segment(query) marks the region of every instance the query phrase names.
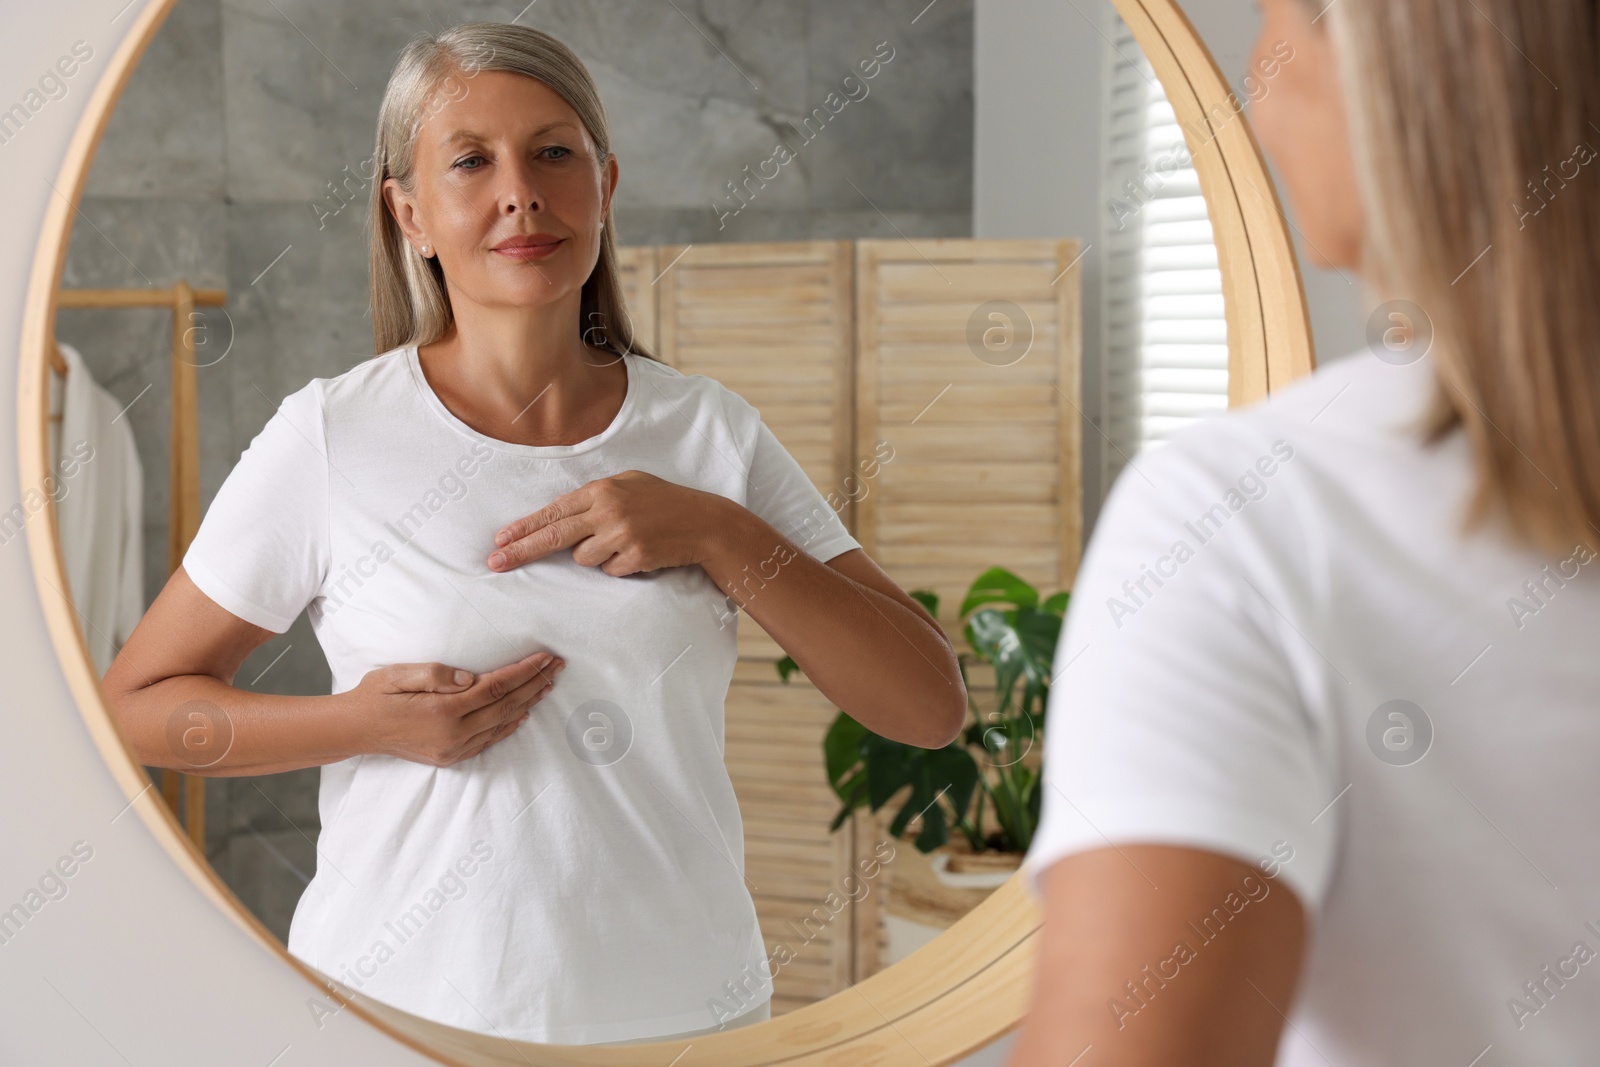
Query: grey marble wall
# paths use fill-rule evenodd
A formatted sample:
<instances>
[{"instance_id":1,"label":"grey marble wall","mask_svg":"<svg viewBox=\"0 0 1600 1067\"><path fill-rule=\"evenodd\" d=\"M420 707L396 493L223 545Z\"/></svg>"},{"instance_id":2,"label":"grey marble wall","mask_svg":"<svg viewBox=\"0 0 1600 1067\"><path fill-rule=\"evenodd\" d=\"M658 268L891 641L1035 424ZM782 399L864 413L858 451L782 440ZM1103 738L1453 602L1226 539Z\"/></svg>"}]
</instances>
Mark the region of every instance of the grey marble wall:
<instances>
[{"instance_id":1,"label":"grey marble wall","mask_svg":"<svg viewBox=\"0 0 1600 1067\"><path fill-rule=\"evenodd\" d=\"M464 21L519 18L564 40L584 59L601 88L620 164L614 223L622 244L885 236L971 236L973 0L542 0L536 4L392 0L179 0L134 74L110 122L80 203L63 284L67 287L192 285L227 289L228 304L202 319L200 398L203 500L208 500L281 399L313 377L337 375L373 354L367 291L364 199L339 208L330 190L370 156L378 104L395 55L412 34ZM208 781L208 856L243 901L281 938L315 860L317 770ZM58 336L80 348L98 380L124 401L145 463L146 600L166 582L170 394L169 315L155 310L65 310L58 317ZM767 158L778 141L886 39L895 57L749 206L720 229L713 205L744 169ZM234 682L244 688L289 695L327 694L331 676L305 617L252 655Z\"/></svg>"}]
</instances>

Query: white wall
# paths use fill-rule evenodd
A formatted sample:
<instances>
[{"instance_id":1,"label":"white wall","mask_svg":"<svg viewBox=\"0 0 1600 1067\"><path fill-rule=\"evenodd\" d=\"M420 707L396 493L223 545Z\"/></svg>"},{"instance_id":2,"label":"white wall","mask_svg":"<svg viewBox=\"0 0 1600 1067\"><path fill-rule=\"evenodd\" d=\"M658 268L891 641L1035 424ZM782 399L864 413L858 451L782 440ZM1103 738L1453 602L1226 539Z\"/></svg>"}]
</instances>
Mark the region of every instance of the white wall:
<instances>
[{"instance_id":1,"label":"white wall","mask_svg":"<svg viewBox=\"0 0 1600 1067\"><path fill-rule=\"evenodd\" d=\"M1101 172L1102 38L1098 31L1110 0L975 0L973 237L1072 236L1091 246L1080 262L1083 318L1083 445L1085 522L1092 523L1103 493L1100 480L1103 439L1095 428L1101 409L1101 257L1098 245L1102 211Z\"/></svg>"},{"instance_id":2,"label":"white wall","mask_svg":"<svg viewBox=\"0 0 1600 1067\"><path fill-rule=\"evenodd\" d=\"M1098 240L1104 197L1100 188L1102 72L1100 22L1108 0L975 0L974 61L975 106L973 234L977 237L1078 236L1090 245ZM1364 303L1357 279L1347 273L1312 268L1296 236L1319 361L1345 356L1363 345ZM1230 82L1238 89L1261 17L1252 0L1179 0ZM1083 405L1086 419L1095 424L1101 416L1100 255L1095 247L1082 260L1084 323ZM1091 527L1106 487L1100 484L1102 438L1093 424L1083 426L1086 529ZM1293 215L1279 181L1278 191L1293 227Z\"/></svg>"},{"instance_id":3,"label":"white wall","mask_svg":"<svg viewBox=\"0 0 1600 1067\"><path fill-rule=\"evenodd\" d=\"M1272 170L1279 197L1288 216L1300 261L1319 364L1342 358L1365 346L1364 329L1367 307L1358 276L1351 272L1313 267L1294 219L1294 213L1276 169ZM1238 89L1252 44L1259 30L1260 14L1253 0L1180 0L1180 4L1232 84Z\"/></svg>"}]
</instances>

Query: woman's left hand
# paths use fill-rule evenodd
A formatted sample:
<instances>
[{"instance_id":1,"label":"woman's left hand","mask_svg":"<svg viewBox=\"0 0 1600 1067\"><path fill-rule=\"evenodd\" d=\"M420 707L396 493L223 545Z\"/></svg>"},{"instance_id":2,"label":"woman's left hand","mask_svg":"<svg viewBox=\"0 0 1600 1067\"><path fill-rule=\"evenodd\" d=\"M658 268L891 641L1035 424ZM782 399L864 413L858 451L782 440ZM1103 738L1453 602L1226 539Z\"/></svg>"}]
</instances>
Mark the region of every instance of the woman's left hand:
<instances>
[{"instance_id":1,"label":"woman's left hand","mask_svg":"<svg viewBox=\"0 0 1600 1067\"><path fill-rule=\"evenodd\" d=\"M731 502L724 497L672 483L635 469L588 483L559 497L539 510L502 528L495 537L497 548L488 559L490 569L501 573L571 546L574 562L617 576L701 563L709 556L713 540Z\"/></svg>"}]
</instances>

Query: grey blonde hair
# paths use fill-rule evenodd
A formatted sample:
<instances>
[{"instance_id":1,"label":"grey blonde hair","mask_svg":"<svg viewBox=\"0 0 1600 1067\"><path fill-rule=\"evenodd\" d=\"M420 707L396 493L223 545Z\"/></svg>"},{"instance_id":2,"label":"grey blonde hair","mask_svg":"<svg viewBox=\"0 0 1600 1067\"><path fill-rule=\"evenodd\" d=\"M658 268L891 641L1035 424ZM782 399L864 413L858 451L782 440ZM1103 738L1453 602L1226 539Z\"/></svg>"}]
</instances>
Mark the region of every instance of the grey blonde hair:
<instances>
[{"instance_id":1,"label":"grey blonde hair","mask_svg":"<svg viewBox=\"0 0 1600 1067\"><path fill-rule=\"evenodd\" d=\"M1436 394L1425 421L1425 439L1436 443L1460 429L1470 443L1477 483L1463 523L1468 531L1492 517L1505 520L1514 539L1549 552L1572 553L1580 544L1600 545L1600 200L1600 163L1592 146L1600 141L1600 49L1594 0L1343 0L1326 10L1350 112L1354 158L1367 225L1364 271L1385 297L1413 300L1431 318Z\"/></svg>"},{"instance_id":2,"label":"grey blonde hair","mask_svg":"<svg viewBox=\"0 0 1600 1067\"><path fill-rule=\"evenodd\" d=\"M454 318L439 259L425 258L407 241L381 193L384 180L393 176L407 195L415 194L415 138L427 110L466 91L464 79L486 69L521 74L547 85L573 108L593 142L601 167L610 153L609 126L597 88L581 59L559 40L534 28L508 23L475 22L412 38L400 53L385 89L378 117L368 222L371 302L375 350L378 354L403 345L432 343L444 334ZM595 267L582 288L579 317L573 327L586 342L602 349L654 358L636 339L620 281L613 220L608 208Z\"/></svg>"}]
</instances>

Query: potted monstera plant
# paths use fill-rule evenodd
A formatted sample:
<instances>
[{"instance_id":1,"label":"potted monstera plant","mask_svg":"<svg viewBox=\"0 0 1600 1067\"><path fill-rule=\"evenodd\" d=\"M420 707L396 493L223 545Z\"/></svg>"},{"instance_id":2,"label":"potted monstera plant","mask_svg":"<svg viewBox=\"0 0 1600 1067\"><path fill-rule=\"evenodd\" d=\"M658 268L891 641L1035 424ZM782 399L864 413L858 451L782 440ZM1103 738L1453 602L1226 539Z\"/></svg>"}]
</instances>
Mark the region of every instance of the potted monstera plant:
<instances>
[{"instance_id":1,"label":"potted monstera plant","mask_svg":"<svg viewBox=\"0 0 1600 1067\"><path fill-rule=\"evenodd\" d=\"M1053 661L1069 597L1065 590L1043 599L1036 588L1008 569L993 567L979 575L969 588L959 611L968 650L957 653L964 681L968 682L969 723L957 740L944 748L925 749L883 738L841 711L824 739L826 773L841 805L829 828L836 831L858 808L878 811L892 802L900 805L887 829L898 838L916 821L915 847L952 900L934 903L933 907L970 907L1017 869L1032 840L1041 807L1040 751ZM979 661L993 668L994 691L974 696L967 670ZM937 617L938 596L920 589L910 594ZM787 657L776 665L785 682L799 668Z\"/></svg>"}]
</instances>

